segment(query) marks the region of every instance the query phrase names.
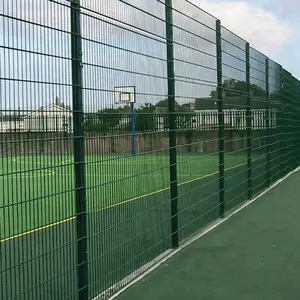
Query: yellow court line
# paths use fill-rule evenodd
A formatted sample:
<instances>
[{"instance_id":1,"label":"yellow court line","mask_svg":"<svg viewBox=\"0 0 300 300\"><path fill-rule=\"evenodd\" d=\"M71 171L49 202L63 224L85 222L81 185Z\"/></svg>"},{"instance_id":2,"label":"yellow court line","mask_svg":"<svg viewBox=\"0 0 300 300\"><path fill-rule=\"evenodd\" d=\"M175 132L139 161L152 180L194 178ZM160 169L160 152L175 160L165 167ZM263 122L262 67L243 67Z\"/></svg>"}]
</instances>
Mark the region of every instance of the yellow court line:
<instances>
[{"instance_id":1,"label":"yellow court line","mask_svg":"<svg viewBox=\"0 0 300 300\"><path fill-rule=\"evenodd\" d=\"M2 243L18 238L34 233L40 231L56 226L61 224L69 222L75 219L76 219L75 215L74 217L72 217L65 219L64 220L49 224L32 230L24 232L20 234L19 234L0 240L0 243Z\"/></svg>"},{"instance_id":2,"label":"yellow court line","mask_svg":"<svg viewBox=\"0 0 300 300\"><path fill-rule=\"evenodd\" d=\"M0 243L2 243L18 238L37 232L65 223L69 222L77 218L74 215L73 217L67 218L61 221L49 224L29 231L6 238L0 240ZM169 187L168 187L150 193L139 196L114 204L105 207L97 211L102 211L108 209L116 207L145 198L149 197L150 196L158 194L162 192L170 190L169 189ZM178 184L178 186L182 186L202 179L208 178L212 176L216 175L220 172L216 172L212 173L187 181ZM242 163L244 164L240 164L233 167L225 168L225 171L228 171L244 165L247 163Z\"/></svg>"},{"instance_id":3,"label":"yellow court line","mask_svg":"<svg viewBox=\"0 0 300 300\"><path fill-rule=\"evenodd\" d=\"M167 187L150 193L139 196L114 204L107 206L97 211L100 211L116 207L144 198L163 192L169 190L169 187ZM196 181L211 177L218 174L220 172L218 171L213 173L212 173L198 177L194 179L180 183L179 182L178 186L182 186ZM228 171L244 165L247 163L242 163L244 164L237 165L233 167L226 168L224 171Z\"/></svg>"},{"instance_id":4,"label":"yellow court line","mask_svg":"<svg viewBox=\"0 0 300 300\"><path fill-rule=\"evenodd\" d=\"M132 202L139 200L143 198L146 198L153 195L158 194L162 192L170 190L169 189L169 187L168 187L150 193L139 196L126 200L122 201L118 203L107 206L98 210L98 211L102 211L108 209L116 207Z\"/></svg>"}]
</instances>

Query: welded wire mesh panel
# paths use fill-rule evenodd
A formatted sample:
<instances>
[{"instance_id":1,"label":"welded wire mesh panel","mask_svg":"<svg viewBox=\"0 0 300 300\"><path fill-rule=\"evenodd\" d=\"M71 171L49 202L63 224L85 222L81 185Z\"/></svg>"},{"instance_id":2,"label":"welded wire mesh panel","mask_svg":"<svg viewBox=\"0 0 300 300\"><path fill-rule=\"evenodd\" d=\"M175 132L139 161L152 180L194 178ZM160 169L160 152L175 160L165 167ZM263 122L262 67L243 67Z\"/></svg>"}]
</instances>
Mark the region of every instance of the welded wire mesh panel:
<instances>
[{"instance_id":1,"label":"welded wire mesh panel","mask_svg":"<svg viewBox=\"0 0 300 300\"><path fill-rule=\"evenodd\" d=\"M293 120L293 109L292 104L294 95L293 92L293 84L292 75L287 71L283 68L282 77L283 82L282 85L282 90L283 112L283 142L284 140L283 159L284 163L283 170L283 175L285 175L291 171L293 167L293 162L294 158L293 153L294 150L293 145L293 126L292 128Z\"/></svg>"},{"instance_id":2,"label":"welded wire mesh panel","mask_svg":"<svg viewBox=\"0 0 300 300\"><path fill-rule=\"evenodd\" d=\"M269 159L270 163L270 183L274 182L280 178L282 174L282 170L284 162L282 158L284 145L283 136L283 112L282 85L281 70L281 66L275 62L269 59L269 95L270 109L271 107L269 126L269 147L270 155Z\"/></svg>"},{"instance_id":3,"label":"welded wire mesh panel","mask_svg":"<svg viewBox=\"0 0 300 300\"><path fill-rule=\"evenodd\" d=\"M247 169L247 87L249 83L246 82L246 42L222 26L221 32L222 36L222 53L223 75L223 98L224 120L225 158L225 196L226 208L229 209L241 203L241 201L246 200L248 187L247 182L248 178Z\"/></svg>"},{"instance_id":4,"label":"welded wire mesh panel","mask_svg":"<svg viewBox=\"0 0 300 300\"><path fill-rule=\"evenodd\" d=\"M251 131L252 163L252 186L254 194L265 188L269 182L268 178L269 174L268 170L269 168L269 164L267 160L269 160L268 151L269 151L268 142L268 136L270 133L270 126L272 114L272 109L269 102L269 85L267 76L267 72L269 72L268 62L266 56L251 47L250 48L250 83L251 105Z\"/></svg>"},{"instance_id":5,"label":"welded wire mesh panel","mask_svg":"<svg viewBox=\"0 0 300 300\"><path fill-rule=\"evenodd\" d=\"M295 140L296 138L295 149L296 157L295 161L295 165L297 168L300 164L300 151L298 151L300 148L300 84L299 80L295 80L295 88L294 107L294 127L296 128L295 133Z\"/></svg>"},{"instance_id":6,"label":"welded wire mesh panel","mask_svg":"<svg viewBox=\"0 0 300 300\"><path fill-rule=\"evenodd\" d=\"M0 98L0 241L1 254L0 259L0 278L1 284L0 299L76 299L76 271L77 267L74 200L74 182L71 174L73 170L72 160L72 93L70 39L70 7L63 1L52 2L43 0L15 1L2 0L0 6L0 22L1 26L0 41L0 75L1 79Z\"/></svg>"},{"instance_id":7,"label":"welded wire mesh panel","mask_svg":"<svg viewBox=\"0 0 300 300\"><path fill-rule=\"evenodd\" d=\"M284 163L283 170L283 175L285 175L289 172L296 168L298 165L299 150L298 145L299 133L297 125L299 121L298 107L299 99L299 90L298 83L294 77L287 71L283 69L282 77L283 81L282 83L283 109L283 139L284 143L283 154L283 159Z\"/></svg>"},{"instance_id":8,"label":"welded wire mesh panel","mask_svg":"<svg viewBox=\"0 0 300 300\"><path fill-rule=\"evenodd\" d=\"M90 293L91 298L100 294L107 296L117 290L145 270L143 266L170 247L169 165L167 123L168 119L165 18L165 7L161 2L137 1L109 1L81 1L82 40L83 50L83 74L85 125L86 180L88 215L88 242ZM125 93L128 102L123 102L121 93Z\"/></svg>"},{"instance_id":9,"label":"welded wire mesh panel","mask_svg":"<svg viewBox=\"0 0 300 300\"><path fill-rule=\"evenodd\" d=\"M187 238L299 166L300 162L300 84L289 72L254 49L249 44L220 25L219 21L188 1L110 0L41 0L15 1L3 0L0 4L0 105L0 299L79 299L107 299L149 268Z\"/></svg>"},{"instance_id":10,"label":"welded wire mesh panel","mask_svg":"<svg viewBox=\"0 0 300 300\"><path fill-rule=\"evenodd\" d=\"M185 238L217 218L218 212L218 125L218 118L217 101L214 97L216 89L217 72L216 67L216 19L187 1L173 1L174 47L174 55L177 133L177 165L179 212L179 225L180 239Z\"/></svg>"},{"instance_id":11,"label":"welded wire mesh panel","mask_svg":"<svg viewBox=\"0 0 300 300\"><path fill-rule=\"evenodd\" d=\"M300 164L300 150L299 152L300 146L300 82L294 76L294 87L293 108L293 116L294 140L295 138L294 149L295 156L294 167L297 168Z\"/></svg>"},{"instance_id":12,"label":"welded wire mesh panel","mask_svg":"<svg viewBox=\"0 0 300 300\"><path fill-rule=\"evenodd\" d=\"M298 168L299 164L299 138L300 140L299 133L299 101L300 103L299 94L299 83L297 79L292 75L291 78L291 98L290 102L291 110L291 122L290 127L292 142L292 151L291 155L294 157L292 165L292 169Z\"/></svg>"}]
</instances>

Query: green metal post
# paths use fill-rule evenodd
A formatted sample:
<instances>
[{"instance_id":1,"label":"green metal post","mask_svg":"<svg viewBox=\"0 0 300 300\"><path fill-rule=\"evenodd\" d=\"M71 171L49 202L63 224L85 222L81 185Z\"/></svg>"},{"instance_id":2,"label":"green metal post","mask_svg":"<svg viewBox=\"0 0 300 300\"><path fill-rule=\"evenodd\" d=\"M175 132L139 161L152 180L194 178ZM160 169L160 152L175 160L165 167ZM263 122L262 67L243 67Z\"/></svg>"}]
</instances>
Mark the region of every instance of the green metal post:
<instances>
[{"instance_id":1,"label":"green metal post","mask_svg":"<svg viewBox=\"0 0 300 300\"><path fill-rule=\"evenodd\" d=\"M74 156L75 178L75 192L77 227L77 256L78 296L78 300L88 300L88 267L87 244L87 232L86 199L85 174L84 131L83 97L82 92L82 87L83 83L82 76L82 50L80 14L80 0L73 0L71 3L71 32L72 68L72 78L73 110L74 145Z\"/></svg>"},{"instance_id":2,"label":"green metal post","mask_svg":"<svg viewBox=\"0 0 300 300\"><path fill-rule=\"evenodd\" d=\"M293 129L292 127L293 123L293 112L292 108L293 96L293 79L291 73L289 73L288 76L289 81L288 90L287 100L288 106L288 118L287 127L288 131L289 149L288 157L289 163L289 167L288 172L289 172L293 170L294 162L294 148Z\"/></svg>"},{"instance_id":3,"label":"green metal post","mask_svg":"<svg viewBox=\"0 0 300 300\"><path fill-rule=\"evenodd\" d=\"M297 120L298 112L298 105L297 107L298 101L298 82L296 78L294 78L294 102L293 113L293 117L294 121L293 122L294 126L294 130L295 148L295 161L294 159L295 165L295 170L298 166L298 158L299 152L298 135L299 135L298 128L298 118Z\"/></svg>"},{"instance_id":4,"label":"green metal post","mask_svg":"<svg viewBox=\"0 0 300 300\"><path fill-rule=\"evenodd\" d=\"M295 83L294 78L291 74L291 83L290 102L290 128L292 144L292 165L292 169L293 171L296 167L296 151L297 149L295 133L295 126L294 128L295 122L294 117L295 109L294 111L295 105L294 107L295 95Z\"/></svg>"},{"instance_id":5,"label":"green metal post","mask_svg":"<svg viewBox=\"0 0 300 300\"><path fill-rule=\"evenodd\" d=\"M293 170L294 162L294 148L293 129L292 127L293 123L293 112L292 108L293 96L293 80L292 75L289 71L288 75L288 79L289 81L287 98L288 108L287 131L288 130L289 149L288 154L289 167L288 172L292 171Z\"/></svg>"},{"instance_id":6,"label":"green metal post","mask_svg":"<svg viewBox=\"0 0 300 300\"><path fill-rule=\"evenodd\" d=\"M280 96L281 100L280 115L280 142L281 140L280 146L280 150L281 158L280 163L281 161L280 167L281 173L280 177L283 177L285 172L285 143L284 126L285 128L284 119L284 78L283 69L284 68L280 67Z\"/></svg>"},{"instance_id":7,"label":"green metal post","mask_svg":"<svg viewBox=\"0 0 300 300\"><path fill-rule=\"evenodd\" d=\"M218 120L219 126L218 130L219 136L219 214L222 219L225 213L225 174L224 151L224 122L223 99L222 76L222 52L221 29L221 24L220 20L216 20L216 39L217 61L217 86L218 108Z\"/></svg>"},{"instance_id":8,"label":"green metal post","mask_svg":"<svg viewBox=\"0 0 300 300\"><path fill-rule=\"evenodd\" d=\"M299 167L300 165L300 150L299 152L300 146L300 83L298 80L297 83L297 113L296 117L297 129L297 137L298 141L297 148L297 167Z\"/></svg>"},{"instance_id":9,"label":"green metal post","mask_svg":"<svg viewBox=\"0 0 300 300\"><path fill-rule=\"evenodd\" d=\"M289 171L289 152L288 154L289 146L289 135L288 129L289 118L288 120L289 114L289 106L288 101L289 87L290 89L289 82L288 73L284 68L283 71L283 122L284 142L284 155L285 159L284 170L284 177Z\"/></svg>"},{"instance_id":10,"label":"green metal post","mask_svg":"<svg viewBox=\"0 0 300 300\"><path fill-rule=\"evenodd\" d=\"M297 100L298 100L297 104L298 108L297 119L298 129L297 134L298 132L298 149L300 149L300 83L298 80L298 95ZM300 165L300 151L298 151L298 168Z\"/></svg>"},{"instance_id":11,"label":"green metal post","mask_svg":"<svg viewBox=\"0 0 300 300\"><path fill-rule=\"evenodd\" d=\"M266 87L265 85L266 95L266 130L267 134L266 141L267 145L266 150L266 183L269 188L271 181L270 163L271 165L271 140L270 119L270 103L269 82L269 60L270 59L266 58L265 63L265 81Z\"/></svg>"},{"instance_id":12,"label":"green metal post","mask_svg":"<svg viewBox=\"0 0 300 300\"><path fill-rule=\"evenodd\" d=\"M247 131L247 181L248 197L249 201L252 197L252 145L251 141L252 125L251 107L250 82L250 47L249 43L246 43L246 78L247 88L246 92L247 102L246 115L246 119L247 125L246 123Z\"/></svg>"},{"instance_id":13,"label":"green metal post","mask_svg":"<svg viewBox=\"0 0 300 300\"><path fill-rule=\"evenodd\" d=\"M293 120L294 130L293 128L295 143L295 157L294 162L295 170L298 166L298 159L297 161L299 149L298 146L298 134L299 134L297 130L298 129L297 126L297 106L298 92L297 88L298 83L294 77L294 96L293 113Z\"/></svg>"},{"instance_id":14,"label":"green metal post","mask_svg":"<svg viewBox=\"0 0 300 300\"><path fill-rule=\"evenodd\" d=\"M167 53L167 65L168 87L168 105L169 119L169 145L170 167L170 185L171 207L171 220L172 242L172 247L176 249L179 245L178 220L178 197L177 174L177 165L176 142L176 118L175 95L175 89L174 66L174 61L173 38L173 19L172 4L172 0L166 0L165 3L166 25Z\"/></svg>"},{"instance_id":15,"label":"green metal post","mask_svg":"<svg viewBox=\"0 0 300 300\"><path fill-rule=\"evenodd\" d=\"M288 127L290 146L289 155L290 167L289 171L292 171L294 167L294 145L293 126L293 106L292 108L293 102L294 93L293 84L293 79L291 74L289 74L289 84L288 107Z\"/></svg>"}]
</instances>

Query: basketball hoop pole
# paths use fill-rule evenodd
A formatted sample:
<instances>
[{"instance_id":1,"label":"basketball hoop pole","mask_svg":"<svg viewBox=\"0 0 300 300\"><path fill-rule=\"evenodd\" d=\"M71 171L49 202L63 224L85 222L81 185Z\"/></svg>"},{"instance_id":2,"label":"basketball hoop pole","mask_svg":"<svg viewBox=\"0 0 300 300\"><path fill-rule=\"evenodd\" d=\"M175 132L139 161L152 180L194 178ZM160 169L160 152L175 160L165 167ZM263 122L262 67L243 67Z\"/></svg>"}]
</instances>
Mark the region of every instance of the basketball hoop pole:
<instances>
[{"instance_id":1,"label":"basketball hoop pole","mask_svg":"<svg viewBox=\"0 0 300 300\"><path fill-rule=\"evenodd\" d=\"M130 104L131 110L131 146L132 156L135 156L135 120L134 103L136 102L135 93L135 86L120 86L114 88L115 98L115 104L124 104L129 106Z\"/></svg>"},{"instance_id":2,"label":"basketball hoop pole","mask_svg":"<svg viewBox=\"0 0 300 300\"><path fill-rule=\"evenodd\" d=\"M134 103L130 103L131 107L131 134L132 150L132 156L135 156L135 118L134 107Z\"/></svg>"}]
</instances>

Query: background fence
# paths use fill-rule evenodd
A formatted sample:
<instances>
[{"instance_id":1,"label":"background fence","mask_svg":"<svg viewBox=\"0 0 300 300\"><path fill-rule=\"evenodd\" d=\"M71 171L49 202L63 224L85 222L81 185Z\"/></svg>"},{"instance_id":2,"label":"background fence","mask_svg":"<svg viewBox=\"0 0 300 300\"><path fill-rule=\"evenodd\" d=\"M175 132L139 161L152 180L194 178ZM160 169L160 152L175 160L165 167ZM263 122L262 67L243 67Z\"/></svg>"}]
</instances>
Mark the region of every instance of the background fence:
<instances>
[{"instance_id":1,"label":"background fence","mask_svg":"<svg viewBox=\"0 0 300 300\"><path fill-rule=\"evenodd\" d=\"M298 166L300 162L300 82L278 64L251 47L248 43L221 25L220 21L185 0L150 1L146 0L121 1L113 0L39 0L17 1L4 0L0 7L0 21L4 30L0 33L0 77L1 81L0 126L0 201L1 299L93 299L105 299L119 290L190 236L263 190ZM133 106L115 104L115 87L134 85L136 102Z\"/></svg>"}]
</instances>

